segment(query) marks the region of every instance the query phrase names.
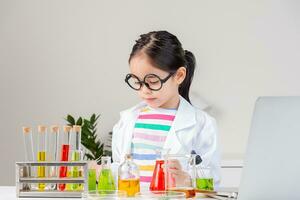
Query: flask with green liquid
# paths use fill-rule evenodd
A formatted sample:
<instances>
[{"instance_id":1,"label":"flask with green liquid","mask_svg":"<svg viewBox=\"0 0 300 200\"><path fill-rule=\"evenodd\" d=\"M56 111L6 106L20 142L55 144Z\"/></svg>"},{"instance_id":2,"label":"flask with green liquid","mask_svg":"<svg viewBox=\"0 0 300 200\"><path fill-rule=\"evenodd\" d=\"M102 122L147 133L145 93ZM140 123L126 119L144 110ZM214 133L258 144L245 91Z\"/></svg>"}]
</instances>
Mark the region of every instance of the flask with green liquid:
<instances>
[{"instance_id":1,"label":"flask with green liquid","mask_svg":"<svg viewBox=\"0 0 300 200\"><path fill-rule=\"evenodd\" d=\"M114 178L111 169L111 157L107 156L105 156L101 158L101 170L98 181L98 191L109 190L114 190L117 188L115 187Z\"/></svg>"}]
</instances>

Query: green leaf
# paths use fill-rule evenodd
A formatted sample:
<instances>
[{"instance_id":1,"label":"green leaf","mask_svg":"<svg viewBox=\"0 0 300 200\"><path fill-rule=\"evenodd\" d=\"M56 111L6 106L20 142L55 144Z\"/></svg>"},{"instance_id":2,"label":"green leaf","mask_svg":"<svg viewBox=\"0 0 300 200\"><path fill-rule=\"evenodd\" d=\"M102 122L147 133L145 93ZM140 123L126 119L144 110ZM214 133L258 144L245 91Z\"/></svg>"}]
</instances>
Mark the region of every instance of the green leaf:
<instances>
[{"instance_id":1,"label":"green leaf","mask_svg":"<svg viewBox=\"0 0 300 200\"><path fill-rule=\"evenodd\" d=\"M82 127L81 143L88 151L85 153L84 158L88 160L94 160L104 155L104 145L97 136L97 119L98 121L100 115L92 114L90 118L86 119L82 117L80 117L76 120L70 115L67 116L66 121L67 121L69 125L81 125Z\"/></svg>"},{"instance_id":2,"label":"green leaf","mask_svg":"<svg viewBox=\"0 0 300 200\"><path fill-rule=\"evenodd\" d=\"M71 115L67 115L67 116L66 120L70 123L68 124L75 125L75 120Z\"/></svg>"},{"instance_id":3,"label":"green leaf","mask_svg":"<svg viewBox=\"0 0 300 200\"><path fill-rule=\"evenodd\" d=\"M83 121L82 118L83 117L79 117L76 123L76 125L78 125L82 126Z\"/></svg>"}]
</instances>

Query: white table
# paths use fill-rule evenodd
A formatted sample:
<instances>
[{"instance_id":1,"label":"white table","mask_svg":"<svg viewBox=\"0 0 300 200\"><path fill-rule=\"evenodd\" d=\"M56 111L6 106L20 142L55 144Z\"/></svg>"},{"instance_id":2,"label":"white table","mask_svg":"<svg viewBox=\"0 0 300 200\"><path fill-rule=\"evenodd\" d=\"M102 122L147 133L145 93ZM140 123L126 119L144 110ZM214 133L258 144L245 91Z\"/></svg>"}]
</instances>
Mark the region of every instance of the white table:
<instances>
[{"instance_id":1,"label":"white table","mask_svg":"<svg viewBox=\"0 0 300 200\"><path fill-rule=\"evenodd\" d=\"M16 190L15 186L0 186L0 200L15 200L17 199L28 200L31 198L17 198L16 195ZM64 199L65 200L66 198L34 198L34 200L60 200ZM231 191L235 191L237 190L232 188L228 188L223 190ZM79 198L67 198L69 200L79 200ZM200 199L209 200L213 200L210 198L201 198Z\"/></svg>"}]
</instances>

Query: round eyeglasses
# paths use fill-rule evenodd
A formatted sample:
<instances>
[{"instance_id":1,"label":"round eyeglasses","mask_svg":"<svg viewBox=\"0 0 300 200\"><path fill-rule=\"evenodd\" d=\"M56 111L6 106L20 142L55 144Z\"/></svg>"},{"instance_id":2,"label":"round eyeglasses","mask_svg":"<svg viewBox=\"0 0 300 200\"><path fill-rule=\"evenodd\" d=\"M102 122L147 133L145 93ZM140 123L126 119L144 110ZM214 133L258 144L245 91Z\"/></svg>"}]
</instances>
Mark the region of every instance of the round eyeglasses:
<instances>
[{"instance_id":1,"label":"round eyeglasses","mask_svg":"<svg viewBox=\"0 0 300 200\"><path fill-rule=\"evenodd\" d=\"M166 78L162 79L157 75L155 74L147 74L142 82L136 75L132 74L127 74L125 80L125 81L132 89L136 90L140 90L144 84L148 89L149 89L153 91L157 91L161 89L163 85L175 72L171 72Z\"/></svg>"}]
</instances>

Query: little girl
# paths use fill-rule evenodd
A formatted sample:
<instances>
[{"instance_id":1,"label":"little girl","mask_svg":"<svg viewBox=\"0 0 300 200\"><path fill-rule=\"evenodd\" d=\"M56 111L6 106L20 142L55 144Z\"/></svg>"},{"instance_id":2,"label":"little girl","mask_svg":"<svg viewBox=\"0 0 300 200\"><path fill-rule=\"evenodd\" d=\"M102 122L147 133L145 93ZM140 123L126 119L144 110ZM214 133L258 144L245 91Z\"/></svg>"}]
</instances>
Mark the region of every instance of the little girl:
<instances>
[{"instance_id":1,"label":"little girl","mask_svg":"<svg viewBox=\"0 0 300 200\"><path fill-rule=\"evenodd\" d=\"M124 160L126 154L131 153L134 161L139 167L140 171L140 179L142 187L149 184L151 180L156 158L155 150L160 149L169 149L171 154L189 154L193 151L202 157L202 166L211 168L215 186L217 186L220 180L219 169L219 157L217 143L217 127L214 119L203 111L193 106L189 98L189 90L193 78L196 61L194 55L189 51L183 49L181 44L176 36L166 31L154 31L146 34L142 34L133 47L129 59L130 73L126 75L125 82L137 93L143 102L120 113L120 121L113 127L112 150L114 165L117 165Z\"/></svg>"}]
</instances>

